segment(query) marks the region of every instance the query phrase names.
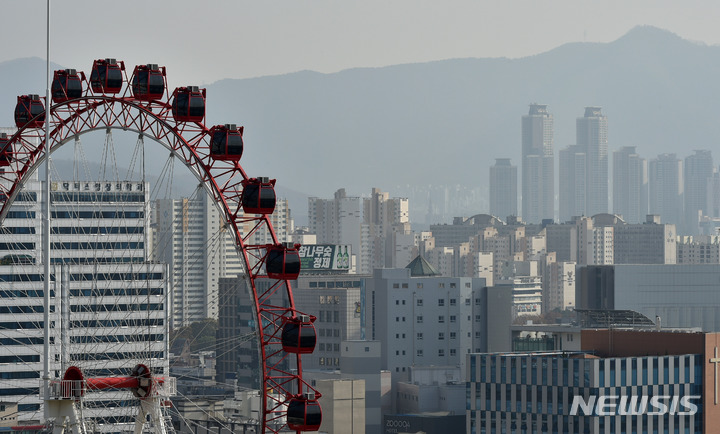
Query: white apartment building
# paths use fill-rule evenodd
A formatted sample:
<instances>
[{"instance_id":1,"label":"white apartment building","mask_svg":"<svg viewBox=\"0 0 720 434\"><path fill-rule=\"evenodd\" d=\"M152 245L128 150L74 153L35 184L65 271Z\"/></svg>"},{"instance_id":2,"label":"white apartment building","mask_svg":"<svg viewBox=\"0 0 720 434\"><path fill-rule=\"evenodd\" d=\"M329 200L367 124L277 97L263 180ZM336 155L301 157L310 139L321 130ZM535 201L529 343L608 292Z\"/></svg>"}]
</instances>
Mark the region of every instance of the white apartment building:
<instances>
[{"instance_id":1,"label":"white apartment building","mask_svg":"<svg viewBox=\"0 0 720 434\"><path fill-rule=\"evenodd\" d=\"M477 348L487 348L490 340L494 342L489 329L489 324L493 324L493 330L499 332L503 326L501 318L496 325L488 315L489 310L503 318L509 326L511 308L509 297L503 298L504 306L488 309L488 303L494 303L499 299L486 297L483 292L485 280L477 278L441 277L429 275L416 275L422 267L414 262L415 267L396 269L375 269L372 279L368 280L366 292L366 339L381 341L382 368L391 371L393 384L410 381L410 368L418 366L465 366L465 355Z\"/></svg>"},{"instance_id":2,"label":"white apartment building","mask_svg":"<svg viewBox=\"0 0 720 434\"><path fill-rule=\"evenodd\" d=\"M715 235L711 236L706 235L704 236L678 236L676 245L677 249L677 264L720 264L720 236Z\"/></svg>"},{"instance_id":3,"label":"white apartment building","mask_svg":"<svg viewBox=\"0 0 720 434\"><path fill-rule=\"evenodd\" d=\"M402 263L411 253L414 246L409 245L418 241L409 228L409 204L407 198L390 198L389 194L374 187L370 198L348 197L344 189L339 189L335 194L333 199L328 200L312 197L308 199L309 229L317 235L317 242L323 244L351 244L356 272L360 274L369 274L373 269Z\"/></svg>"},{"instance_id":4,"label":"white apartment building","mask_svg":"<svg viewBox=\"0 0 720 434\"><path fill-rule=\"evenodd\" d=\"M163 199L155 201L154 244L153 258L157 261L168 263L172 272L172 315L173 327L185 326L207 318L218 319L218 279L222 277L234 277L243 272L243 265L236 247L235 237L230 228L226 226L217 207L209 196L202 191L194 197L179 199ZM293 230L293 224L287 200L279 198L270 220L279 242L287 241ZM263 227L250 238L249 244L269 244L273 242L271 234ZM251 222L240 228L241 233L249 233L252 229Z\"/></svg>"}]
</instances>

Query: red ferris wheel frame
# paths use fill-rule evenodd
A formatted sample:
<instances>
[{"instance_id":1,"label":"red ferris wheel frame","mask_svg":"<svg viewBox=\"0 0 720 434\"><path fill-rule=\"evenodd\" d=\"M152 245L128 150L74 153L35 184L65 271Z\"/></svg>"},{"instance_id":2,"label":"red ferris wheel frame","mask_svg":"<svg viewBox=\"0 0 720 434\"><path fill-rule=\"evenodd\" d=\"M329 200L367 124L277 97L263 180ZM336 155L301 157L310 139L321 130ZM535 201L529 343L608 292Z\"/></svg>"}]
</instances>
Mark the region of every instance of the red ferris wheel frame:
<instances>
[{"instance_id":1,"label":"red ferris wheel frame","mask_svg":"<svg viewBox=\"0 0 720 434\"><path fill-rule=\"evenodd\" d=\"M29 177L52 152L78 135L97 130L120 129L133 132L156 141L164 146L198 178L217 205L228 227L234 235L237 248L242 257L254 302L254 310L262 367L262 398L263 418L261 425L262 433L277 433L288 427L287 418L288 405L304 399L304 392L312 393L310 400L315 407L320 394L303 379L300 353L296 354L296 372L289 372L281 367L282 361L294 355L283 349L281 334L285 324L295 322L302 314L295 309L291 285L288 280L271 278L265 270L266 259L271 248L280 244L268 215L250 215L243 213L241 199L244 183L250 179L238 161L215 159L210 153L210 129L200 122L179 122L174 119L170 100L174 95L169 92L162 68L165 85L164 98L151 100L134 98L131 87L132 75L129 80L123 67L123 93L119 95L94 94L88 81L83 78L83 96L54 104L49 109L50 145L46 146L44 129L34 128L32 121L19 128L0 151L5 162L0 177L0 222L4 221L10 207ZM253 234L263 230L270 234L273 244L251 244ZM283 292L287 295L286 305L278 305L274 296ZM260 291L256 285L257 279L269 280L269 288ZM296 422L289 426L299 432L303 431Z\"/></svg>"}]
</instances>

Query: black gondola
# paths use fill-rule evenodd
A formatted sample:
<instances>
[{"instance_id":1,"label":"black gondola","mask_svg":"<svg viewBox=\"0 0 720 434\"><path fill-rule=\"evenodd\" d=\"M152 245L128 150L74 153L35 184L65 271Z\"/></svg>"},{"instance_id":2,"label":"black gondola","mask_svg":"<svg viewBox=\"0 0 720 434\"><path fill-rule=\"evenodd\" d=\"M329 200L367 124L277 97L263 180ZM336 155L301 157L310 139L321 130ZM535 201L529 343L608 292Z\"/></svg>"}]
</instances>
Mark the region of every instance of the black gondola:
<instances>
[{"instance_id":1,"label":"black gondola","mask_svg":"<svg viewBox=\"0 0 720 434\"><path fill-rule=\"evenodd\" d=\"M121 91L123 83L123 71L126 69L123 61L118 62L114 59L99 59L94 61L90 78L91 86L93 93L116 94Z\"/></svg>"},{"instance_id":2,"label":"black gondola","mask_svg":"<svg viewBox=\"0 0 720 434\"><path fill-rule=\"evenodd\" d=\"M172 105L172 112L174 119L178 122L202 122L205 116L206 98L206 89L201 89L196 86L188 86L176 88Z\"/></svg>"},{"instance_id":3,"label":"black gondola","mask_svg":"<svg viewBox=\"0 0 720 434\"><path fill-rule=\"evenodd\" d=\"M75 69L67 69L63 70L55 70L51 87L51 94L53 102L58 103L81 97L83 91L82 82L85 78L83 72L78 73Z\"/></svg>"},{"instance_id":4,"label":"black gondola","mask_svg":"<svg viewBox=\"0 0 720 434\"><path fill-rule=\"evenodd\" d=\"M6 167L10 165L12 160L10 156L10 149L5 149L9 141L6 133L0 133L0 167Z\"/></svg>"},{"instance_id":5,"label":"black gondola","mask_svg":"<svg viewBox=\"0 0 720 434\"><path fill-rule=\"evenodd\" d=\"M307 315L301 315L288 319L283 326L281 338L283 350L289 353L300 354L309 354L313 352L316 345L316 330L313 323L317 317Z\"/></svg>"},{"instance_id":6,"label":"black gondola","mask_svg":"<svg viewBox=\"0 0 720 434\"><path fill-rule=\"evenodd\" d=\"M274 188L276 180L265 177L247 179L242 182L243 188L241 201L244 212L248 214L261 214L265 215L273 213L276 203L276 196Z\"/></svg>"},{"instance_id":7,"label":"black gondola","mask_svg":"<svg viewBox=\"0 0 720 434\"><path fill-rule=\"evenodd\" d=\"M45 120L45 108L43 102L38 95L34 94L17 96L17 103L14 114L15 123L18 128L42 128Z\"/></svg>"},{"instance_id":8,"label":"black gondola","mask_svg":"<svg viewBox=\"0 0 720 434\"><path fill-rule=\"evenodd\" d=\"M314 393L307 393L302 396L297 395L289 400L287 412L287 424L290 429L301 431L317 431L322 423L322 411L320 405L316 399Z\"/></svg>"},{"instance_id":9,"label":"black gondola","mask_svg":"<svg viewBox=\"0 0 720 434\"><path fill-rule=\"evenodd\" d=\"M269 245L266 260L266 268L268 277L273 279L294 280L298 277L301 266L298 249L301 244L283 243L275 245Z\"/></svg>"},{"instance_id":10,"label":"black gondola","mask_svg":"<svg viewBox=\"0 0 720 434\"><path fill-rule=\"evenodd\" d=\"M165 67L160 67L156 64L148 64L146 65L140 65L136 66L133 74L132 85L132 89L135 99L145 101L161 99L165 91Z\"/></svg>"},{"instance_id":11,"label":"black gondola","mask_svg":"<svg viewBox=\"0 0 720 434\"><path fill-rule=\"evenodd\" d=\"M212 158L219 160L236 161L240 161L243 151L243 139L242 137L244 128L240 125L239 129L235 124L226 124L221 126L214 126L210 131L210 153Z\"/></svg>"}]
</instances>

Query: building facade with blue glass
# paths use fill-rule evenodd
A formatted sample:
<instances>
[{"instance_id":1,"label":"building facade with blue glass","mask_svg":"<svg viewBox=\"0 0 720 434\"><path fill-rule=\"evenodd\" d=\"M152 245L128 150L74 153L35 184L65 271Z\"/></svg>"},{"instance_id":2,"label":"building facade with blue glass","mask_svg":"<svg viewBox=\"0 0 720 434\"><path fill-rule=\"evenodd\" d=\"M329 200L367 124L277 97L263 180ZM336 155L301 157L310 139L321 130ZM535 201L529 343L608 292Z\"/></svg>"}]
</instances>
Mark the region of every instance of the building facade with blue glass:
<instances>
[{"instance_id":1,"label":"building facade with blue glass","mask_svg":"<svg viewBox=\"0 0 720 434\"><path fill-rule=\"evenodd\" d=\"M717 334L656 332L651 331L583 330L583 351L475 354L468 355L467 410L467 433L488 433L704 433L718 415L714 371L715 363L720 361L712 352L717 342ZM588 349L593 344L597 349Z\"/></svg>"}]
</instances>

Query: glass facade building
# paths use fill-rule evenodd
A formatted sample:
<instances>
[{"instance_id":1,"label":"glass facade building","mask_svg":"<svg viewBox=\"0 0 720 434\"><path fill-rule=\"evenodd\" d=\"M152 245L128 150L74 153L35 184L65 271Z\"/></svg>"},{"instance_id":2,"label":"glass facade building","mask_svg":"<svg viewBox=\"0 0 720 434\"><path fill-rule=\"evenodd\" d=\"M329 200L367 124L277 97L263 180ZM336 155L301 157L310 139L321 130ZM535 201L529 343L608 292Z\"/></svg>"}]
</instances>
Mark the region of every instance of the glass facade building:
<instances>
[{"instance_id":1,"label":"glass facade building","mask_svg":"<svg viewBox=\"0 0 720 434\"><path fill-rule=\"evenodd\" d=\"M467 411L467 432L472 434L511 433L703 433L703 408L701 398L703 386L703 354L696 354L601 358L584 352L539 352L535 353L468 354Z\"/></svg>"}]
</instances>

